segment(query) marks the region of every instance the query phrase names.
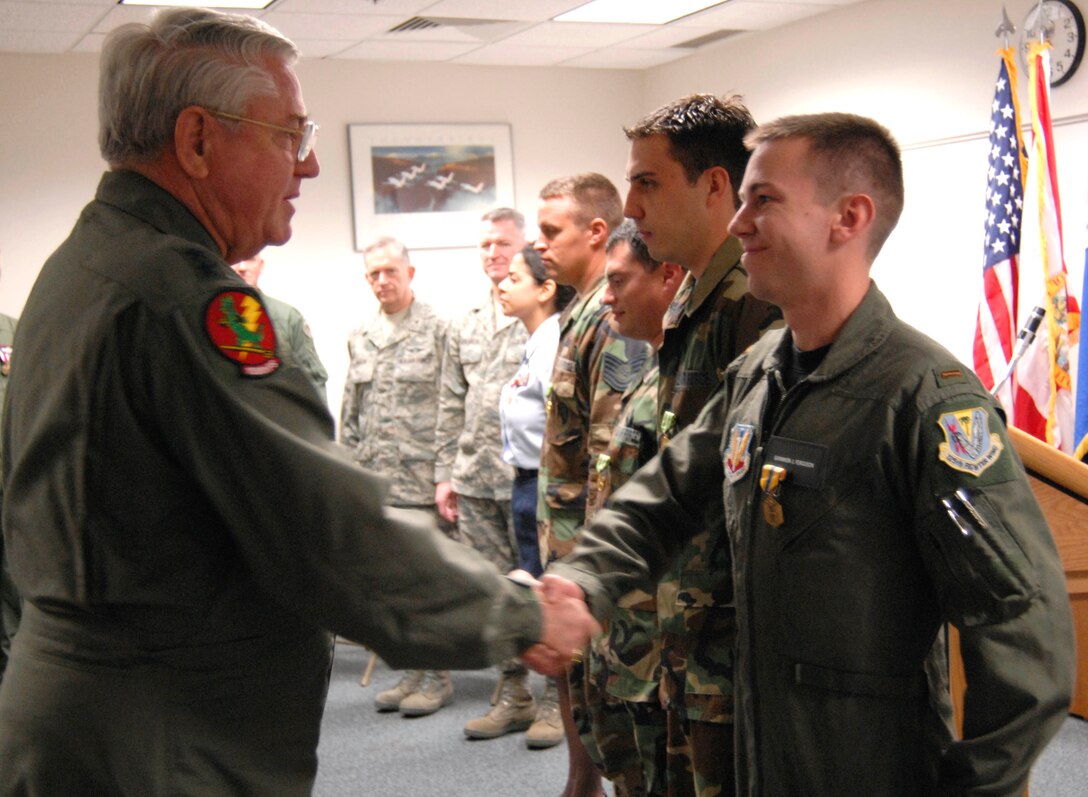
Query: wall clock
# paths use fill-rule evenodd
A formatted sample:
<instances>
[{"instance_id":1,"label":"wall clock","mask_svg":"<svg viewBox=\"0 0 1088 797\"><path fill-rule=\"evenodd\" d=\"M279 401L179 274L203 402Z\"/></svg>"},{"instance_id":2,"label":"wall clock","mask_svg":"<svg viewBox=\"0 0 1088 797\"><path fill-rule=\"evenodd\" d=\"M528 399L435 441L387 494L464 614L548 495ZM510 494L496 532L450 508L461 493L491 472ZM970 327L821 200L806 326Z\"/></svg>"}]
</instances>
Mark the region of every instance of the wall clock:
<instances>
[{"instance_id":1,"label":"wall clock","mask_svg":"<svg viewBox=\"0 0 1088 797\"><path fill-rule=\"evenodd\" d=\"M1046 40L1051 44L1051 87L1057 87L1069 80L1077 70L1083 58L1086 38L1084 16L1072 0L1042 0L1041 4L1036 2L1026 17L1021 30L1019 48L1021 59L1026 69L1028 45L1031 41L1039 41L1041 26Z\"/></svg>"}]
</instances>

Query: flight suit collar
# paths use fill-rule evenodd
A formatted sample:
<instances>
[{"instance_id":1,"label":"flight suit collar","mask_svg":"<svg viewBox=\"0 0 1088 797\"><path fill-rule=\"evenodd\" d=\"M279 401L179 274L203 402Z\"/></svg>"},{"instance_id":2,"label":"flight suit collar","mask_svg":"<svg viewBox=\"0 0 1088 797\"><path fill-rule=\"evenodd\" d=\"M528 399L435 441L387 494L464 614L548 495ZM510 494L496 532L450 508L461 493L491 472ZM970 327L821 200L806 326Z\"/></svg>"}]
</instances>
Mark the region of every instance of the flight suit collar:
<instances>
[{"instance_id":1,"label":"flight suit collar","mask_svg":"<svg viewBox=\"0 0 1088 797\"><path fill-rule=\"evenodd\" d=\"M811 382L829 381L839 377L875 351L887 340L897 319L887 299L871 279L869 287L860 304L846 321L821 364L806 379ZM768 373L784 369L789 361L792 335L787 327L775 345L773 353L762 362L754 361L744 368L758 369Z\"/></svg>"},{"instance_id":2,"label":"flight suit collar","mask_svg":"<svg viewBox=\"0 0 1088 797\"><path fill-rule=\"evenodd\" d=\"M168 192L146 177L134 171L110 171L103 175L96 192L96 200L119 209L153 227L164 234L180 237L220 254L219 248L212 237L187 207Z\"/></svg>"}]
</instances>

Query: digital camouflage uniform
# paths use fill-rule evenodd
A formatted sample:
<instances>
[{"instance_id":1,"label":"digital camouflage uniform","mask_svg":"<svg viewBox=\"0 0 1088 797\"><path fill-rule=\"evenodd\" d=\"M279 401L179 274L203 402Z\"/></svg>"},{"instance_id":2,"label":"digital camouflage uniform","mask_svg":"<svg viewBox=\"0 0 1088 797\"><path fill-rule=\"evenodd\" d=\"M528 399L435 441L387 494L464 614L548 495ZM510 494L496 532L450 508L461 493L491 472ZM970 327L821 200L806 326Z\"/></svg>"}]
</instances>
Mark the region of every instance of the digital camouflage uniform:
<instances>
[{"instance_id":1,"label":"digital camouflage uniform","mask_svg":"<svg viewBox=\"0 0 1088 797\"><path fill-rule=\"evenodd\" d=\"M663 797L666 793L666 715L659 702L658 689L661 666L660 638L658 631L656 596L639 588L620 598L611 616L605 633L596 639L591 651L590 677L603 701L590 707L595 739L605 762L613 772L617 793ZM585 515L587 526L611 494L657 453L657 409L658 369L656 355L649 357L640 379L625 391L622 409L609 445L596 461L597 492ZM608 710L617 704L623 711Z\"/></svg>"},{"instance_id":2,"label":"digital camouflage uniform","mask_svg":"<svg viewBox=\"0 0 1088 797\"><path fill-rule=\"evenodd\" d=\"M732 651L735 640L732 579L727 541L704 533L691 541L659 584L658 595L663 651L663 681L670 721L670 793L675 797L688 794L705 797L732 792L731 757L720 752L731 749L732 695ZM781 325L778 309L747 294L747 276L740 264L742 246L731 236L721 245L698 282L688 273L664 319L664 341L659 353L659 442L662 447L678 432L692 422L721 385L726 366L771 327ZM682 789L694 776L693 792Z\"/></svg>"},{"instance_id":3,"label":"digital camouflage uniform","mask_svg":"<svg viewBox=\"0 0 1088 797\"><path fill-rule=\"evenodd\" d=\"M353 331L347 340L350 362L345 384L341 412L340 442L349 448L358 464L379 473L389 480L388 504L395 506L434 507L435 433L442 357L447 325L428 304L413 299L405 316L391 329L387 340L380 312L367 324Z\"/></svg>"},{"instance_id":4,"label":"digital camouflage uniform","mask_svg":"<svg viewBox=\"0 0 1088 797\"><path fill-rule=\"evenodd\" d=\"M560 319L560 341L547 401L538 488L538 527L543 561L548 564L572 550L584 522L587 507L596 492L596 473L590 466L609 444L624 392L637 377L651 351L648 343L618 336L608 323L610 308L600 302L606 286L604 279L567 308ZM578 663L568 673L573 719L595 764L604 770L600 751L592 741L591 722L587 707L602 702L594 693L594 684L585 678L584 663Z\"/></svg>"},{"instance_id":5,"label":"digital camouflage uniform","mask_svg":"<svg viewBox=\"0 0 1088 797\"><path fill-rule=\"evenodd\" d=\"M502 386L515 375L522 359L528 335L524 325L516 319L503 316L489 293L486 302L473 309L449 329L442 365L436 441L435 483L449 481L458 497L459 520L458 525L461 537L505 573L518 564L517 548L513 538L510 498L513 473L511 466L502 461L502 435L499 409Z\"/></svg>"}]
</instances>

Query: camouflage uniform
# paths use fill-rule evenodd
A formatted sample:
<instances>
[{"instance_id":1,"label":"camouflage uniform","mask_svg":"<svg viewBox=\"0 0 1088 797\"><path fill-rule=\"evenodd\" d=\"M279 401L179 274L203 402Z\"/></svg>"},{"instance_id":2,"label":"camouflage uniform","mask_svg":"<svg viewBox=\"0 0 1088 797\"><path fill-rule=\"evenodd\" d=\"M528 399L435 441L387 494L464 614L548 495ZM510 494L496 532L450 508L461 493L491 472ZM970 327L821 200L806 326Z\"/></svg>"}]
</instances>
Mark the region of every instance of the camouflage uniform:
<instances>
[{"instance_id":1,"label":"camouflage uniform","mask_svg":"<svg viewBox=\"0 0 1088 797\"><path fill-rule=\"evenodd\" d=\"M637 377L651 351L648 343L618 336L608 323L610 308L600 303L606 285L604 279L567 308L560 319L561 335L547 403L538 487L538 526L543 561L548 564L572 550L585 519L586 507L597 491L595 473L590 466L609 443L624 392ZM604 770L600 752L593 742L588 706L603 702L592 694L595 686L585 675L582 664L568 671L573 719L595 764Z\"/></svg>"},{"instance_id":2,"label":"camouflage uniform","mask_svg":"<svg viewBox=\"0 0 1088 797\"><path fill-rule=\"evenodd\" d=\"M600 303L606 286L603 280L566 309L560 319L561 337L547 401L539 480L538 524L543 562L551 562L572 550L585 518L587 502L596 490L596 479L591 477L591 465L609 443L624 391L638 374L649 353L649 344L617 336L608 323L609 307Z\"/></svg>"},{"instance_id":3,"label":"camouflage uniform","mask_svg":"<svg viewBox=\"0 0 1088 797\"><path fill-rule=\"evenodd\" d=\"M394 326L385 340L384 322L379 313L367 324L353 331L348 342L350 361L342 402L340 442L350 449L359 464L379 473L389 480L388 504L395 506L434 507L435 432L441 363L447 325L429 305L414 299L404 317Z\"/></svg>"},{"instance_id":4,"label":"camouflage uniform","mask_svg":"<svg viewBox=\"0 0 1088 797\"><path fill-rule=\"evenodd\" d=\"M716 544L710 545L711 536L703 532L683 549L675 564L659 585L658 598L663 650L663 681L670 723L670 794L705 797L732 792L732 756L721 753L731 749L733 710L732 672L735 631L730 555L724 535L715 535ZM741 245L731 236L719 248L698 282L688 273L664 319L664 343L659 352L660 373L658 398L660 446L693 421L722 382L726 366L772 326L781 326L778 309L747 294L747 276L740 265ZM692 791L673 789L693 777Z\"/></svg>"},{"instance_id":5,"label":"camouflage uniform","mask_svg":"<svg viewBox=\"0 0 1088 797\"><path fill-rule=\"evenodd\" d=\"M636 589L618 601L605 634L595 639L590 658L590 678L602 698L600 703L589 706L597 746L619 794L661 797L666 794L666 715L659 702L660 656L656 596ZM656 355L648 359L640 380L632 384L623 396L623 408L609 444L595 462L597 489L586 513L586 525L611 495L657 452L657 414L658 369Z\"/></svg>"},{"instance_id":6,"label":"camouflage uniform","mask_svg":"<svg viewBox=\"0 0 1088 797\"><path fill-rule=\"evenodd\" d=\"M524 353L527 331L520 321L502 316L490 294L486 302L475 308L449 329L441 373L436 441L435 483L449 481L458 497L459 516L458 527L462 538L505 573L517 566L518 558L513 538L510 497L513 474L511 466L502 461L502 436L499 409L501 389L516 373Z\"/></svg>"}]
</instances>

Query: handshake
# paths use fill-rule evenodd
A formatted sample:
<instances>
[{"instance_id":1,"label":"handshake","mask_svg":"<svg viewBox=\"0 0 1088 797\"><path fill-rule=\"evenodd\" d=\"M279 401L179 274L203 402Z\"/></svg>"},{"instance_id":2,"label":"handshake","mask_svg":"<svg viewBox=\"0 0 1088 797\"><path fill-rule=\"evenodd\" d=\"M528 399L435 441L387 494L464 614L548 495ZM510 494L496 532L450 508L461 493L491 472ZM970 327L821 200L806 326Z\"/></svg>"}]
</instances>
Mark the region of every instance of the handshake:
<instances>
[{"instance_id":1,"label":"handshake","mask_svg":"<svg viewBox=\"0 0 1088 797\"><path fill-rule=\"evenodd\" d=\"M542 617L540 641L522 652L520 656L527 666L545 675L557 675L565 671L569 665L579 657L592 636L601 632L602 628L589 612L583 590L573 582L555 575L544 574L539 582L525 570L515 570L509 574L514 580L531 585L540 603Z\"/></svg>"}]
</instances>

